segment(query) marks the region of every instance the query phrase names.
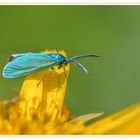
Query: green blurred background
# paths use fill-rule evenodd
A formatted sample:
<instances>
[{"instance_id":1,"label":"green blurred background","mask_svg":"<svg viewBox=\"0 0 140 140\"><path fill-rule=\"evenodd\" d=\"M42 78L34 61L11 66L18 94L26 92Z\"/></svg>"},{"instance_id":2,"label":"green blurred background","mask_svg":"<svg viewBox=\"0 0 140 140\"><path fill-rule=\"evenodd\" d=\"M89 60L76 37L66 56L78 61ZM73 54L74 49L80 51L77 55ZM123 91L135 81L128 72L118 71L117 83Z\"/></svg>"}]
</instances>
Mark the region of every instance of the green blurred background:
<instances>
[{"instance_id":1,"label":"green blurred background","mask_svg":"<svg viewBox=\"0 0 140 140\"><path fill-rule=\"evenodd\" d=\"M47 6L0 6L0 71L2 74L2 70L7 61L8 56L13 53L38 52L48 49L63 49L67 52L68 56L73 56L88 53L96 53L102 56L99 58L89 58L81 59L80 61L89 71L89 76L84 73L74 65L71 64L71 71L68 84L66 99L66 104L68 105L72 112L79 115L94 112L99 112L104 111L106 116L107 115L129 105L138 102L140 99L140 25L140 6ZM24 78L10 79L5 79L0 74L0 99L7 99L14 96L20 90Z\"/></svg>"}]
</instances>

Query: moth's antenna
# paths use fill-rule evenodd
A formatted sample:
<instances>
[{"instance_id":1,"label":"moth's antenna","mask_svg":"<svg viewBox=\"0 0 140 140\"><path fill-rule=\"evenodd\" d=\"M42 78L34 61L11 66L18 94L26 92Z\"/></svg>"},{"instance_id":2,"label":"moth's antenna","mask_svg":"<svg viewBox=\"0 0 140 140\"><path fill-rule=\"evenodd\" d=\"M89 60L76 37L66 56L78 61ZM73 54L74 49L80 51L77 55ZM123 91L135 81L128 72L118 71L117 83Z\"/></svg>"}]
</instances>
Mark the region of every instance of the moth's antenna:
<instances>
[{"instance_id":1,"label":"moth's antenna","mask_svg":"<svg viewBox=\"0 0 140 140\"><path fill-rule=\"evenodd\" d=\"M86 74L88 74L88 70L80 63L75 60L73 60L69 61L73 63L82 69Z\"/></svg>"},{"instance_id":2,"label":"moth's antenna","mask_svg":"<svg viewBox=\"0 0 140 140\"><path fill-rule=\"evenodd\" d=\"M99 55L95 54L82 54L82 55L71 57L73 58L68 59L69 62L74 59L77 59L87 57L99 57Z\"/></svg>"}]
</instances>

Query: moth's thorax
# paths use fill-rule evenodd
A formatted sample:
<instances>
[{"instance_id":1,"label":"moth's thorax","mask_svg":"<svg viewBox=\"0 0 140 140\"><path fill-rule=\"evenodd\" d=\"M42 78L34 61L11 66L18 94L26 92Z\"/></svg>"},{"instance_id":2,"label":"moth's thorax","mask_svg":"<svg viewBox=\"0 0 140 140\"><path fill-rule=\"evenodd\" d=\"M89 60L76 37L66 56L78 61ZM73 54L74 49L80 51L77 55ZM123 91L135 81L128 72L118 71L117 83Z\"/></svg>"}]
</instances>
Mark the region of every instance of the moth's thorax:
<instances>
[{"instance_id":1,"label":"moth's thorax","mask_svg":"<svg viewBox=\"0 0 140 140\"><path fill-rule=\"evenodd\" d=\"M50 53L49 55L51 58L52 59L59 63L64 63L62 62L66 61L66 56L65 58L62 54Z\"/></svg>"}]
</instances>

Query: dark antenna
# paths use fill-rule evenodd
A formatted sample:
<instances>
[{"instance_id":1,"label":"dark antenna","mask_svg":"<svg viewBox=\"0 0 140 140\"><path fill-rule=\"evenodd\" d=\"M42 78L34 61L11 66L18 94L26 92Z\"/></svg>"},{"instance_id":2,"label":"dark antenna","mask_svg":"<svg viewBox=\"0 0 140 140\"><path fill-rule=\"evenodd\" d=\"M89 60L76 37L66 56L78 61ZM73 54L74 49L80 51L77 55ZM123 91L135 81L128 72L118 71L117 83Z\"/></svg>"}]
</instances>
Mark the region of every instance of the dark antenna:
<instances>
[{"instance_id":1,"label":"dark antenna","mask_svg":"<svg viewBox=\"0 0 140 140\"><path fill-rule=\"evenodd\" d=\"M99 57L99 55L95 54L81 54L83 55L75 56L73 57L68 59L68 61L70 61L74 59L77 59L87 57Z\"/></svg>"},{"instance_id":2,"label":"dark antenna","mask_svg":"<svg viewBox=\"0 0 140 140\"><path fill-rule=\"evenodd\" d=\"M80 63L75 60L71 60L70 62L74 63L76 65L80 68L87 74L88 74L88 70Z\"/></svg>"},{"instance_id":3,"label":"dark antenna","mask_svg":"<svg viewBox=\"0 0 140 140\"><path fill-rule=\"evenodd\" d=\"M76 59L87 57L99 57L99 55L95 54L82 54L82 55L71 57L73 58L67 58L67 62L71 62L78 66L80 68L87 74L88 74L88 70L80 63L75 60Z\"/></svg>"}]
</instances>

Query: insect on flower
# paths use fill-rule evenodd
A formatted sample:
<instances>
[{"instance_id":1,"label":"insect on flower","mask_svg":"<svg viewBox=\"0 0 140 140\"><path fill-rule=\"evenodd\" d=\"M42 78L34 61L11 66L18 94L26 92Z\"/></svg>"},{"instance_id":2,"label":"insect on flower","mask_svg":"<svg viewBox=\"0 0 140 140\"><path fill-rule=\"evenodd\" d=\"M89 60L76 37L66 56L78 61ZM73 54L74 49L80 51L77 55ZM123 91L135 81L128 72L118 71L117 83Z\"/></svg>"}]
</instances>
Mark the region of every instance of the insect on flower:
<instances>
[{"instance_id":1,"label":"insect on flower","mask_svg":"<svg viewBox=\"0 0 140 140\"><path fill-rule=\"evenodd\" d=\"M43 68L50 69L48 68L53 68L54 66L58 66L58 68L64 67L67 64L71 62L78 66L80 68L87 74L88 74L88 72L86 68L80 63L77 61L76 60L80 58L89 57L97 57L100 55L92 54L84 54L77 56L75 56L71 58L67 58L61 54L57 53L24 53L20 54L14 54L9 57L9 62L7 64L4 68L3 72L3 76L6 78L14 78L23 76L28 75L34 72Z\"/></svg>"}]
</instances>

